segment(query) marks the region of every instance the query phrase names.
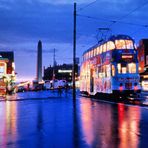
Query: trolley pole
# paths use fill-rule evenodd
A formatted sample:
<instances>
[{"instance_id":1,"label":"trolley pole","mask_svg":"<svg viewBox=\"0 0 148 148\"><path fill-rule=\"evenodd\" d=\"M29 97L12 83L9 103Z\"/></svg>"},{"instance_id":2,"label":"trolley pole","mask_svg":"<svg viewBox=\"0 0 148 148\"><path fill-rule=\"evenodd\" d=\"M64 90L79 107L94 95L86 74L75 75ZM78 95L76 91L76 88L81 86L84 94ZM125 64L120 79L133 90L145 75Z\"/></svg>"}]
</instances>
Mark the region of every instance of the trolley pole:
<instances>
[{"instance_id":1,"label":"trolley pole","mask_svg":"<svg viewBox=\"0 0 148 148\"><path fill-rule=\"evenodd\" d=\"M76 99L76 93L75 80L76 66L75 68L76 64L76 1L74 4L74 24L73 28L74 26L73 30L74 28L73 33L73 76L72 74L73 82L73 101L77 100Z\"/></svg>"}]
</instances>

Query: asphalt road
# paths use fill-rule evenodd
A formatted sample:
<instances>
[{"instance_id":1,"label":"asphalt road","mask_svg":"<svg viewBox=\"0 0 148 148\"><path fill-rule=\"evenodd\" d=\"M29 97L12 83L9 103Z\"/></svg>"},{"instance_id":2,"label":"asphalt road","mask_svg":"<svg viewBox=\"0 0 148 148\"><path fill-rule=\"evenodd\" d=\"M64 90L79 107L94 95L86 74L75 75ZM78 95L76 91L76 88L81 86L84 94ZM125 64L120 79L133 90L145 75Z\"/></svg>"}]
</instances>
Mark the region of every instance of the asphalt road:
<instances>
[{"instance_id":1,"label":"asphalt road","mask_svg":"<svg viewBox=\"0 0 148 148\"><path fill-rule=\"evenodd\" d=\"M113 148L117 147L122 148L136 148L138 147L143 148L148 147L148 106L131 105L122 103L117 103L105 101L100 101L96 99L81 97L77 91L77 100L73 103L71 90L67 93L63 92L61 96L57 92L45 91L41 91L39 92L31 92L19 93L12 96L8 96L6 101L0 101L0 147L9 148L27 148L25 147L34 148L70 148L74 147L77 148L81 147L88 148ZM147 97L147 93L144 92L143 96Z\"/></svg>"}]
</instances>

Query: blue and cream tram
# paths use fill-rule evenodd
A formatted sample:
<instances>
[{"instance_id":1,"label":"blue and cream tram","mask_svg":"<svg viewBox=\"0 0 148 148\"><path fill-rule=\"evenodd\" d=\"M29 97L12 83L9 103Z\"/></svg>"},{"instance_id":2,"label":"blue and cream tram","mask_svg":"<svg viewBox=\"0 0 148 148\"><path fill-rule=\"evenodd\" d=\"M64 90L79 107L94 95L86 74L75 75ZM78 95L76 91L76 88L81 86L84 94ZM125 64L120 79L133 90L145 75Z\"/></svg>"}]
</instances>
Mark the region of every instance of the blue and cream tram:
<instances>
[{"instance_id":1,"label":"blue and cream tram","mask_svg":"<svg viewBox=\"0 0 148 148\"><path fill-rule=\"evenodd\" d=\"M95 95L99 93L105 94L124 95L139 93L141 89L139 82L140 79L138 71L138 66L137 51L134 45L134 40L130 37L126 35L113 35L115 36L111 36L108 40L98 44L92 47L83 53L83 61L81 66L80 75L80 91L84 93L86 93L90 95Z\"/></svg>"}]
</instances>

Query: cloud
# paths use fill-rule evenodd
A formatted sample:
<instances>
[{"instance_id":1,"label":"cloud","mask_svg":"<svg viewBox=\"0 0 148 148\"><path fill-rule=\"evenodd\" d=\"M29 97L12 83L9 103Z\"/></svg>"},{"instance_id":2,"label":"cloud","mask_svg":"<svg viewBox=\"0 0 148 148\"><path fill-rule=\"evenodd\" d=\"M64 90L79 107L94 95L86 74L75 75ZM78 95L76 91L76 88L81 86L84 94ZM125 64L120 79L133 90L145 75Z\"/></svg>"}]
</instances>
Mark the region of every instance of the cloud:
<instances>
[{"instance_id":1,"label":"cloud","mask_svg":"<svg viewBox=\"0 0 148 148\"><path fill-rule=\"evenodd\" d=\"M42 3L47 3L56 5L60 5L63 4L61 5L73 4L75 2L79 4L87 4L93 2L93 0L53 0L55 1L51 0L37 0L40 1Z\"/></svg>"},{"instance_id":2,"label":"cloud","mask_svg":"<svg viewBox=\"0 0 148 148\"><path fill-rule=\"evenodd\" d=\"M4 36L0 38L4 38L4 40L12 40L18 36L22 36L30 38L48 38L51 42L55 42L57 41L62 42L66 42L72 40L72 14L71 7L67 6L59 6L47 5L43 5L40 3L27 3L23 1L10 5L7 5L12 8L8 11L9 10L0 10L0 16L1 20L0 25L0 31ZM62 34L64 36L61 38ZM11 35L11 39L10 38Z\"/></svg>"},{"instance_id":3,"label":"cloud","mask_svg":"<svg viewBox=\"0 0 148 148\"><path fill-rule=\"evenodd\" d=\"M25 76L29 77L29 75L35 76L36 68L36 58L37 44L38 40L42 40L43 44L43 62L44 66L52 65L53 61L53 48L57 49L56 50L56 59L59 64L64 62L71 63L72 61L72 55L73 49L72 45L73 41L73 2L75 1L69 0L5 0L0 0L0 33L1 31L0 40L0 50L13 50L15 53L16 65L17 71L20 76ZM139 33L133 33L141 27L137 26L134 26L121 23L116 23L111 26L111 22L108 20L117 20L121 18L145 2L145 0L121 0L123 1L115 0L98 0L90 6L86 7L86 6L95 0L77 0L77 10L80 10L80 8L86 8L76 12L82 15L90 16L98 18L103 18L109 21L104 21L87 18L84 18L77 16L77 56L81 57L82 53L91 46L98 42L95 37L99 32L98 32L97 28L102 27L110 27L112 31L112 34L119 34L117 33L128 34L134 36L135 34L135 39L137 40L143 37L147 38L147 29L141 29ZM147 25L147 19L148 15L147 11L148 5L146 5L133 13L131 13L128 17L124 17L123 21L131 23L143 24ZM29 72L23 70L28 68Z\"/></svg>"}]
</instances>

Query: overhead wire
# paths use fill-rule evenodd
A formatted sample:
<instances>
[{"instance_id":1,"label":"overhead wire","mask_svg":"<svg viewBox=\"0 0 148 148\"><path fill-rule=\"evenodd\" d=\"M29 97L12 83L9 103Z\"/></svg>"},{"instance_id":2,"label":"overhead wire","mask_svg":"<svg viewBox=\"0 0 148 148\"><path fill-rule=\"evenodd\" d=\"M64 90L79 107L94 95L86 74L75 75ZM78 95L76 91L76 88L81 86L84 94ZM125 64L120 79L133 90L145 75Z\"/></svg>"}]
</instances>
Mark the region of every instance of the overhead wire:
<instances>
[{"instance_id":1,"label":"overhead wire","mask_svg":"<svg viewBox=\"0 0 148 148\"><path fill-rule=\"evenodd\" d=\"M137 30L132 32L131 34L135 34L139 32L139 31L143 29L143 28L138 28ZM147 27L146 24L144 29L147 29L148 27L148 25Z\"/></svg>"},{"instance_id":2,"label":"overhead wire","mask_svg":"<svg viewBox=\"0 0 148 148\"><path fill-rule=\"evenodd\" d=\"M139 26L144 27L148 27L148 25L139 24L127 22L119 21L115 20L111 20L102 18L94 17L85 15L77 14L77 16L82 17L83 17L87 18L92 19L103 22L111 22L111 24L114 24L118 22L119 23L130 25Z\"/></svg>"},{"instance_id":3,"label":"overhead wire","mask_svg":"<svg viewBox=\"0 0 148 148\"><path fill-rule=\"evenodd\" d=\"M144 6L148 4L148 1L145 1L143 4L137 7L125 15L116 20L112 20L101 18L94 17L85 15L77 14L77 16L83 17L96 20L99 21L108 22L112 23L107 26L110 28L114 25L114 24L119 23L130 25L139 26L144 27L148 27L148 25L136 24L137 23L125 22L121 21L121 20L126 18L127 17L131 14L138 10L139 9L140 9ZM79 9L80 10L82 10L88 7L96 2L98 0L95 1L90 3L84 7Z\"/></svg>"},{"instance_id":4,"label":"overhead wire","mask_svg":"<svg viewBox=\"0 0 148 148\"><path fill-rule=\"evenodd\" d=\"M146 29L148 28L148 24L141 24L130 22L120 21L126 18L131 15L131 14L135 12L143 7L148 4L148 1L145 1L145 2L141 4L141 5L130 11L125 15L124 15L121 17L115 20L106 19L106 18L95 17L79 14L78 13L76 14L77 16L86 18L96 20L102 22L107 22L111 24L107 25L108 28L111 28L117 23L129 25L143 27L141 28L146 28ZM97 0L94 1L83 7L77 10L79 11L76 12L78 12L85 9L95 3ZM138 32L142 29L140 28L138 29L131 34L133 34ZM97 37L99 35L96 35L96 39ZM112 32L112 29L111 30Z\"/></svg>"},{"instance_id":5,"label":"overhead wire","mask_svg":"<svg viewBox=\"0 0 148 148\"><path fill-rule=\"evenodd\" d=\"M141 5L137 7L125 15L117 19L115 23L112 23L108 26L111 27L116 23L119 23L121 19L122 20L125 19L127 17L138 10L139 9L148 4L148 1L144 1L146 2ZM131 25L135 25L140 26L140 25L133 23L125 23ZM141 25L144 27L145 27L145 25ZM123 23L125 22L120 22Z\"/></svg>"},{"instance_id":6,"label":"overhead wire","mask_svg":"<svg viewBox=\"0 0 148 148\"><path fill-rule=\"evenodd\" d=\"M97 0L96 0L92 2L83 7L78 9L77 11L81 11L88 7L97 2Z\"/></svg>"},{"instance_id":7,"label":"overhead wire","mask_svg":"<svg viewBox=\"0 0 148 148\"><path fill-rule=\"evenodd\" d=\"M137 7L125 15L121 17L118 19L116 20L121 20L127 17L139 9L140 9L144 6L148 4L148 1L144 1L146 2L141 5Z\"/></svg>"}]
</instances>

